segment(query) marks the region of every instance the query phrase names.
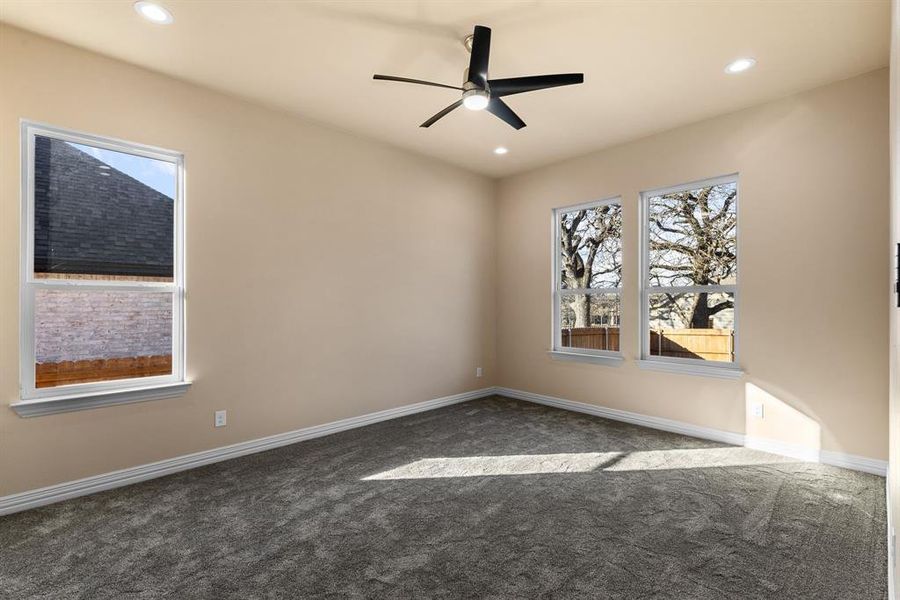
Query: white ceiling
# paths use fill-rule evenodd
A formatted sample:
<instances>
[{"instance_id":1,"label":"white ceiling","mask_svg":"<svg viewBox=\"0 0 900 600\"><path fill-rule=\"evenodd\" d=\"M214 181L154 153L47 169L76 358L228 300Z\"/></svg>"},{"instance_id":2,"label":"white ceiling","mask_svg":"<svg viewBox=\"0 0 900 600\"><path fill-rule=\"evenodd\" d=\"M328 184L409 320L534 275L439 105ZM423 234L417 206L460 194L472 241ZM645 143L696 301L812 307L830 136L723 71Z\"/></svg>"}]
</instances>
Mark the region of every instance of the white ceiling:
<instances>
[{"instance_id":1,"label":"white ceiling","mask_svg":"<svg viewBox=\"0 0 900 600\"><path fill-rule=\"evenodd\" d=\"M495 177L509 174L886 66L889 57L890 0L677 1L673 0L596 1L500 0L475 2L418 0L357 2L160 0L175 16L173 25L157 26L138 18L130 0L0 0L0 20L129 62L445 160ZM488 113L459 109L427 130L417 125L459 97L453 90L372 81L372 73L384 73L458 85L469 58L460 41L476 23L492 27L491 78L562 72L585 72L585 84L508 97L507 102L529 126L517 132ZM722 69L733 58L750 55L758 59L758 67L740 75L726 75ZM509 155L498 157L491 153L498 144L509 147Z\"/></svg>"}]
</instances>

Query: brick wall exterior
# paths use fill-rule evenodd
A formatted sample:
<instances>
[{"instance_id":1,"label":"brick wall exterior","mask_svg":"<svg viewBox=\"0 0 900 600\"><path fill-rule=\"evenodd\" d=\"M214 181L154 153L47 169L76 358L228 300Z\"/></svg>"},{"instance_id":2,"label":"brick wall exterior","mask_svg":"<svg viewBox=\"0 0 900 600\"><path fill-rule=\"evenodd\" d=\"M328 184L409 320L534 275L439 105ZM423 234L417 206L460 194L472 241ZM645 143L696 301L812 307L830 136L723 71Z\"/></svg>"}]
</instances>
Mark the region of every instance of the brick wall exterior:
<instances>
[{"instance_id":1,"label":"brick wall exterior","mask_svg":"<svg viewBox=\"0 0 900 600\"><path fill-rule=\"evenodd\" d=\"M36 363L165 355L172 354L172 296L167 293L142 293L122 291L77 291L37 290L35 302L35 343Z\"/></svg>"}]
</instances>

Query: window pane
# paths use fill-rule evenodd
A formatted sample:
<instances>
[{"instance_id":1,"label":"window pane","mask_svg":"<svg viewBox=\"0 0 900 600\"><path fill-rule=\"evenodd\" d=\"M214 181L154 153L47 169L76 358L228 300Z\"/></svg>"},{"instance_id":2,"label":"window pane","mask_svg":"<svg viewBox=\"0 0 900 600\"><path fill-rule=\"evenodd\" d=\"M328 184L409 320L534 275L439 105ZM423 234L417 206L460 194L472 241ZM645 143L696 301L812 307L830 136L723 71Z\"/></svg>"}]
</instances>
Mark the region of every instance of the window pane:
<instances>
[{"instance_id":1,"label":"window pane","mask_svg":"<svg viewBox=\"0 0 900 600\"><path fill-rule=\"evenodd\" d=\"M561 347L619 351L620 294L562 294L560 301Z\"/></svg>"},{"instance_id":2,"label":"window pane","mask_svg":"<svg viewBox=\"0 0 900 600\"><path fill-rule=\"evenodd\" d=\"M80 278L172 281L174 246L174 202L176 183L176 166L171 163L40 136L36 136L34 163L34 272L38 278Z\"/></svg>"},{"instance_id":3,"label":"window pane","mask_svg":"<svg viewBox=\"0 0 900 600\"><path fill-rule=\"evenodd\" d=\"M37 388L79 383L172 374L172 293L164 292L42 290L35 290L35 378Z\"/></svg>"},{"instance_id":4,"label":"window pane","mask_svg":"<svg viewBox=\"0 0 900 600\"><path fill-rule=\"evenodd\" d=\"M562 289L617 287L621 284L622 245L621 241L622 215L620 203L607 205L560 214L560 284Z\"/></svg>"},{"instance_id":5,"label":"window pane","mask_svg":"<svg viewBox=\"0 0 900 600\"><path fill-rule=\"evenodd\" d=\"M734 362L734 298L732 293L700 293L696 294L649 294L650 307L649 318L650 352L651 356L660 356L726 362Z\"/></svg>"},{"instance_id":6,"label":"window pane","mask_svg":"<svg viewBox=\"0 0 900 600\"><path fill-rule=\"evenodd\" d=\"M649 286L727 285L736 283L736 218L737 186L734 182L650 197L648 206L649 260Z\"/></svg>"}]
</instances>

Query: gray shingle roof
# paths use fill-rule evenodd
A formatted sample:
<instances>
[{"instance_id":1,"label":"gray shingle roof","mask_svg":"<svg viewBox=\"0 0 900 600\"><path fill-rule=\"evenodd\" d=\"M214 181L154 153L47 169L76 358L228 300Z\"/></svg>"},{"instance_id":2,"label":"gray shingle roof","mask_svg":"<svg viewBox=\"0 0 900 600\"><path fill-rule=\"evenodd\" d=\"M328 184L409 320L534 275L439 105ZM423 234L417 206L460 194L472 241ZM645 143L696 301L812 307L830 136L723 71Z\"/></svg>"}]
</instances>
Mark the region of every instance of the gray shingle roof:
<instances>
[{"instance_id":1,"label":"gray shingle roof","mask_svg":"<svg viewBox=\"0 0 900 600\"><path fill-rule=\"evenodd\" d=\"M35 193L34 272L54 273L172 277L173 273L174 200L167 196L61 140L37 136L35 142L34 181Z\"/></svg>"}]
</instances>

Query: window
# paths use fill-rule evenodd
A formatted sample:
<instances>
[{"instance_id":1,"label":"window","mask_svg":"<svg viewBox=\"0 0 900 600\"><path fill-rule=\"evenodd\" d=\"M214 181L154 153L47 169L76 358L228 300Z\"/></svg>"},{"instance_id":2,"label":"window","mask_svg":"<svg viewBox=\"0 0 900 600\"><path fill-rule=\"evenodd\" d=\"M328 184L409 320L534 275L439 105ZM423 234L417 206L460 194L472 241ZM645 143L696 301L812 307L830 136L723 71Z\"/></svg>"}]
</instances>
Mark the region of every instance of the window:
<instances>
[{"instance_id":1,"label":"window","mask_svg":"<svg viewBox=\"0 0 900 600\"><path fill-rule=\"evenodd\" d=\"M159 397L164 388L183 392L184 378L182 223L182 157L176 153L25 123L22 132L24 164L22 299L21 401L13 406L22 414L35 414L143 399L138 390L153 390L152 397ZM77 398L94 397L88 406ZM66 401L48 409L51 401Z\"/></svg>"},{"instance_id":2,"label":"window","mask_svg":"<svg viewBox=\"0 0 900 600\"><path fill-rule=\"evenodd\" d=\"M736 365L736 309L738 301L737 222L738 184L736 175L642 194L643 234L642 313L642 359L677 364L732 368Z\"/></svg>"},{"instance_id":3,"label":"window","mask_svg":"<svg viewBox=\"0 0 900 600\"><path fill-rule=\"evenodd\" d=\"M554 311L553 352L601 357L617 357L620 352L620 331L622 264L622 208L620 199L616 198L579 206L554 210L554 280L553 303Z\"/></svg>"}]
</instances>

